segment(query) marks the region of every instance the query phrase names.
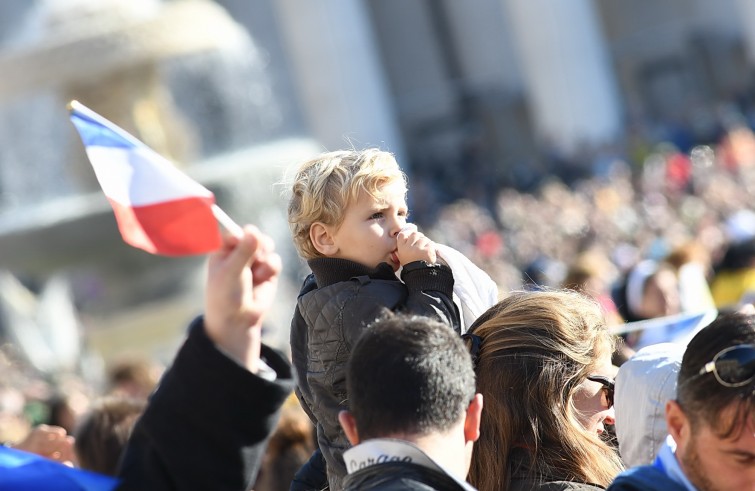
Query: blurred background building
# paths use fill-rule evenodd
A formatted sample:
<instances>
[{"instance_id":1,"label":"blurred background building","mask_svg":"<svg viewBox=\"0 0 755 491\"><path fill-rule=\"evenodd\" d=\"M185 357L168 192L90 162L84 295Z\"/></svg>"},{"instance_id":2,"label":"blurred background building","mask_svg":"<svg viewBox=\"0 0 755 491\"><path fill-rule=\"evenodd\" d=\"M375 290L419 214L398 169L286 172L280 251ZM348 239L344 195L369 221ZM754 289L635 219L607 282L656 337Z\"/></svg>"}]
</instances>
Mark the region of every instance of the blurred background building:
<instances>
[{"instance_id":1,"label":"blurred background building","mask_svg":"<svg viewBox=\"0 0 755 491\"><path fill-rule=\"evenodd\" d=\"M462 0L4 0L0 5L0 265L10 276L2 292L20 292L0 304L5 338L33 350L46 342L54 315L41 316L34 302L43 302L52 278L66 277L68 289L56 286L58 302L68 291L70 330L82 342L48 346L35 356L45 371L71 367L88 345L107 358L132 348L168 360L189 317L201 311L201 258L167 259L147 255L124 245L65 111L65 103L74 97L131 132L216 192L219 202L239 223L254 222L273 233L286 258L288 276L270 332L275 343L285 347L285 330L304 269L290 247L280 186L286 167L323 150L375 146L394 152L409 175L412 215L422 225L432 227L451 203L467 199L485 213L471 239L484 257L517 245L494 231L528 218L500 213L501 190L531 191L555 176L568 185L593 176L612 177L616 161L636 173L661 141L687 155L697 145L713 145L733 126L754 124L755 5L747 0L632 0ZM588 236L578 215L560 225ZM514 256L525 262L538 258L537 250ZM31 341L18 332L20 325L37 332ZM600 202L610 208L621 192Z\"/></svg>"}]
</instances>

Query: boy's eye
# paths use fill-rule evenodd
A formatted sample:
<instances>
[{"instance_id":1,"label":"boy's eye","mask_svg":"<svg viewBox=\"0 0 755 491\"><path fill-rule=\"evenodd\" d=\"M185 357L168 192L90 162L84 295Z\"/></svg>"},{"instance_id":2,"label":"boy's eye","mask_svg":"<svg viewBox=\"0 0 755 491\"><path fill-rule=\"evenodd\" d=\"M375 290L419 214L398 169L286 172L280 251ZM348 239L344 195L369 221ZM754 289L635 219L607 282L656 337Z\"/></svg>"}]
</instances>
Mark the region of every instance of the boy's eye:
<instances>
[{"instance_id":1,"label":"boy's eye","mask_svg":"<svg viewBox=\"0 0 755 491\"><path fill-rule=\"evenodd\" d=\"M379 219L383 217L383 212L375 212L377 213L373 213L370 217L370 219Z\"/></svg>"},{"instance_id":2,"label":"boy's eye","mask_svg":"<svg viewBox=\"0 0 755 491\"><path fill-rule=\"evenodd\" d=\"M408 210L403 210L398 212L398 215L406 219L408 219L408 218L410 214Z\"/></svg>"}]
</instances>

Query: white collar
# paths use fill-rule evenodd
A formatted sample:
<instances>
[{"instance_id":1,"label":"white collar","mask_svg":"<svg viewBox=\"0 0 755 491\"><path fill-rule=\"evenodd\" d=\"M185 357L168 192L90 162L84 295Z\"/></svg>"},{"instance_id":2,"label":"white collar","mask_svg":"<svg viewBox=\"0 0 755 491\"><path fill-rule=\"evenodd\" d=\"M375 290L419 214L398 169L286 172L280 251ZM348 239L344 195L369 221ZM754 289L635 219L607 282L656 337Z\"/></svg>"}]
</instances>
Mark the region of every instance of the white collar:
<instances>
[{"instance_id":1,"label":"white collar","mask_svg":"<svg viewBox=\"0 0 755 491\"><path fill-rule=\"evenodd\" d=\"M343 457L349 474L373 465L395 462L405 462L420 465L434 470L449 476L466 490L475 491L472 486L438 464L417 446L407 441L387 438L369 439L357 445L344 452Z\"/></svg>"}]
</instances>

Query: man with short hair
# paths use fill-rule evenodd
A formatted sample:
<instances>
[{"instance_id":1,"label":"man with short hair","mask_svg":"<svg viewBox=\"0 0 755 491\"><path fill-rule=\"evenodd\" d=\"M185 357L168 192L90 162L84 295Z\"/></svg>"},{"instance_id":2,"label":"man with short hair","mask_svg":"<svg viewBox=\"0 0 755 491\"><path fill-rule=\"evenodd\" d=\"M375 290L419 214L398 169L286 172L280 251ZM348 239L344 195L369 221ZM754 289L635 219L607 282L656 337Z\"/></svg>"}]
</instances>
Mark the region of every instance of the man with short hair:
<instances>
[{"instance_id":1,"label":"man with short hair","mask_svg":"<svg viewBox=\"0 0 755 491\"><path fill-rule=\"evenodd\" d=\"M339 419L347 437L354 447L343 453L348 475L344 482L345 490L407 489L440 490L473 490L464 480L469 468L473 444L478 437L483 395L475 393L475 377L470 356L459 336L444 324L427 318L392 315L376 322L364 332L354 347L347 369L347 389L350 411L341 411Z\"/></svg>"},{"instance_id":2,"label":"man with short hair","mask_svg":"<svg viewBox=\"0 0 755 491\"><path fill-rule=\"evenodd\" d=\"M738 313L722 316L698 333L689 344L683 357L677 385L677 399L666 403L666 420L670 435L652 465L634 468L621 474L608 489L613 491L640 490L726 491L755 489L755 316Z\"/></svg>"}]
</instances>

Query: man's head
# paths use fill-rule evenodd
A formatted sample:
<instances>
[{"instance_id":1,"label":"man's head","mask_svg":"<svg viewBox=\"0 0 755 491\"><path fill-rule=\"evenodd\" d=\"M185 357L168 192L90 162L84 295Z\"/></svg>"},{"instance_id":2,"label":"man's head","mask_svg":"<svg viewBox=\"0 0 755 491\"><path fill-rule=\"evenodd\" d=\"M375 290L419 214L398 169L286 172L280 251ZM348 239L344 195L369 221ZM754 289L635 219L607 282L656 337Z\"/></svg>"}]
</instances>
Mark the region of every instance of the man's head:
<instances>
[{"instance_id":1,"label":"man's head","mask_svg":"<svg viewBox=\"0 0 755 491\"><path fill-rule=\"evenodd\" d=\"M669 432L678 445L676 455L686 476L700 491L755 489L755 315L731 314L722 316L698 333L689 344L683 357L677 385L677 400L667 402L666 416Z\"/></svg>"},{"instance_id":2,"label":"man's head","mask_svg":"<svg viewBox=\"0 0 755 491\"><path fill-rule=\"evenodd\" d=\"M332 235L340 231L348 212L358 204L394 206L392 213L403 213L405 219L406 176L400 169L392 154L376 149L368 149L360 151L338 151L323 154L301 165L293 176L292 191L288 206L288 219L294 242L300 255L305 259L320 257L339 257L339 250L330 248ZM362 218L369 219L370 215Z\"/></svg>"},{"instance_id":3,"label":"man's head","mask_svg":"<svg viewBox=\"0 0 755 491\"><path fill-rule=\"evenodd\" d=\"M347 386L350 410L340 413L339 418L349 440L354 444L373 438L395 438L417 442L425 438L438 436L450 439L449 448L467 447L467 460L471 454L471 444L479 437L479 420L483 397L475 392L475 377L470 356L458 335L445 325L427 318L391 315L376 322L367 329L353 348L347 371Z\"/></svg>"}]
</instances>

